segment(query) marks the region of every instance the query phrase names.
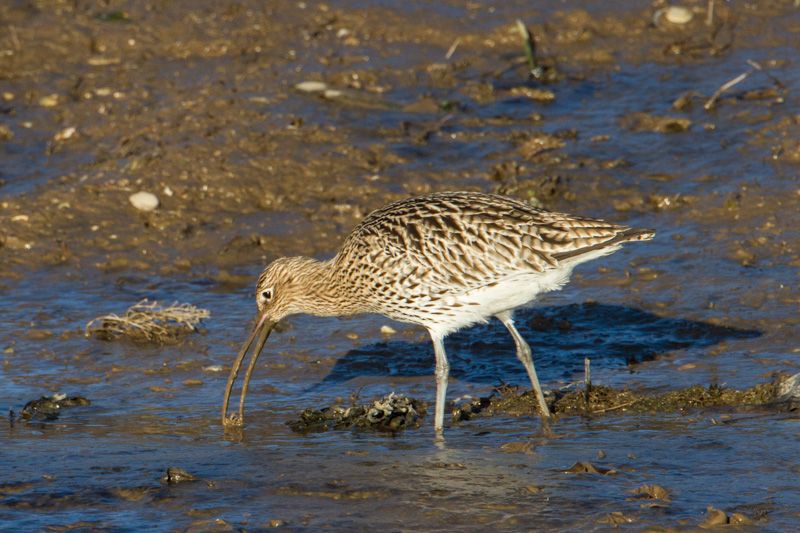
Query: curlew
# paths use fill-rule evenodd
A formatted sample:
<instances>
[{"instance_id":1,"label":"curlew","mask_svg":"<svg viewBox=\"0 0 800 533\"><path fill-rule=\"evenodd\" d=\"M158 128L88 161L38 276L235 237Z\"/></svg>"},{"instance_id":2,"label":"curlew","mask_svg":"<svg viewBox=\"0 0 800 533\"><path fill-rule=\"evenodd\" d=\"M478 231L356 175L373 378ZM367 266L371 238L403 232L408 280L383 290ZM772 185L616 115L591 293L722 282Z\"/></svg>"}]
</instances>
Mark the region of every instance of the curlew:
<instances>
[{"instance_id":1,"label":"curlew","mask_svg":"<svg viewBox=\"0 0 800 533\"><path fill-rule=\"evenodd\" d=\"M257 319L254 327L235 360L228 379L222 409L223 426L243 426L245 397L255 364L275 323L287 316L300 313L329 317L374 312L398 321L420 325L428 330L434 348L436 391L434 426L437 433L442 433L449 367L443 339L456 330L496 317L507 328L516 345L516 354L528 373L543 418L551 416L534 368L531 349L514 325L513 310L530 303L541 293L558 289L567 282L575 265L615 252L624 242L651 239L655 231L627 227L596 219L548 211L502 196L470 192L443 192L397 201L369 214L345 240L338 254L327 262L304 257L279 258L262 272L256 286ZM228 415L228 402L244 358L255 341L255 347L244 376L238 414Z\"/></svg>"}]
</instances>

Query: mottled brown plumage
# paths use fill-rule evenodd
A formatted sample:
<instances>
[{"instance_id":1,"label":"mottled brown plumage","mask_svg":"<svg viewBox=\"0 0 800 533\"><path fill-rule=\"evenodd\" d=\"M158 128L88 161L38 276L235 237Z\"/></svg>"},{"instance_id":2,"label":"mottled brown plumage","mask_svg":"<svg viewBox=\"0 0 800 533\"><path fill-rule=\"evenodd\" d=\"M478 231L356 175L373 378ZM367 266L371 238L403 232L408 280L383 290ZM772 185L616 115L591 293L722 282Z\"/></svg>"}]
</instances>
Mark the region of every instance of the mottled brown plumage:
<instances>
[{"instance_id":1,"label":"mottled brown plumage","mask_svg":"<svg viewBox=\"0 0 800 533\"><path fill-rule=\"evenodd\" d=\"M345 240L339 253L333 259L323 262L301 257L277 259L264 270L257 283L258 324L240 353L230 375L223 408L223 422L227 425L242 424L244 396L255 361L273 324L283 317L300 312L323 316L344 315L369 312L426 327L432 336L436 361L437 394L435 428L442 430L448 366L442 339L450 332L495 316L509 329L517 347L517 355L527 369L544 417L549 415L534 369L528 345L517 332L512 319L513 310L534 300L537 294L562 287L576 264L616 251L623 242L652 239L654 232L535 208L511 198L472 192L452 192L427 195L395 202L368 215ZM260 330L262 334L245 378L238 417L227 417L228 398L243 358Z\"/></svg>"}]
</instances>

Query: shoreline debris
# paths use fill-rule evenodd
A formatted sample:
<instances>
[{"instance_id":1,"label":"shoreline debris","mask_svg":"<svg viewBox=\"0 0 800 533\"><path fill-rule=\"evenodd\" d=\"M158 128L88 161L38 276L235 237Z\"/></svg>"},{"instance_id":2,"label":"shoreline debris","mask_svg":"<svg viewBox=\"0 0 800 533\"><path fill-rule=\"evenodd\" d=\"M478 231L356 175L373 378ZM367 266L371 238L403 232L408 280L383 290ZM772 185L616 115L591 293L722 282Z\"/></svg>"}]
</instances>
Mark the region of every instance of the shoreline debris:
<instances>
[{"instance_id":1,"label":"shoreline debris","mask_svg":"<svg viewBox=\"0 0 800 533\"><path fill-rule=\"evenodd\" d=\"M91 401L81 396L68 397L64 394L55 394L51 396L43 396L36 400L29 401L23 408L20 414L21 418L27 420L46 420L50 421L58 419L62 409L79 406L86 406L91 405Z\"/></svg>"},{"instance_id":2,"label":"shoreline debris","mask_svg":"<svg viewBox=\"0 0 800 533\"><path fill-rule=\"evenodd\" d=\"M326 431L332 429L362 428L394 433L408 427L419 428L426 411L426 404L418 400L404 396L392 392L382 398L374 400L369 404L356 405L355 403L349 407L338 405L317 409L305 409L297 419L286 423L295 432L301 433Z\"/></svg>"},{"instance_id":3,"label":"shoreline debris","mask_svg":"<svg viewBox=\"0 0 800 533\"><path fill-rule=\"evenodd\" d=\"M110 314L95 318L88 322L85 328L85 334L88 338L92 336L104 340L114 340L124 337L137 341L154 342L160 344L176 342L183 336L189 333L198 331L198 326L202 319L210 317L210 311L196 307L190 304L180 304L176 302L169 306L165 307L160 306L157 301L149 301L145 299L130 307L122 316Z\"/></svg>"}]
</instances>

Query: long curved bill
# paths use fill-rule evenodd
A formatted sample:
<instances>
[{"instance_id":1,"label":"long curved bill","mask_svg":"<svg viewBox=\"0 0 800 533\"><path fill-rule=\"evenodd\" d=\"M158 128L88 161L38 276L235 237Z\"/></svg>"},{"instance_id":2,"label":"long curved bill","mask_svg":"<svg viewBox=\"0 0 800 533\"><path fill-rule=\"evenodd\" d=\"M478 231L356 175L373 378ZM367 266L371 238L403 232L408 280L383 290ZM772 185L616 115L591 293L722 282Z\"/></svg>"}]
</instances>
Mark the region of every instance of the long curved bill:
<instances>
[{"instance_id":1,"label":"long curved bill","mask_svg":"<svg viewBox=\"0 0 800 533\"><path fill-rule=\"evenodd\" d=\"M240 351L229 374L222 410L222 423L224 427L241 427L244 422L244 405L250 379L256 363L266 341L274 326L274 322L268 320L266 315L261 315ZM228 415L228 406L231 393L243 361L246 355L256 339L254 351L247 368L242 386L238 415Z\"/></svg>"}]
</instances>

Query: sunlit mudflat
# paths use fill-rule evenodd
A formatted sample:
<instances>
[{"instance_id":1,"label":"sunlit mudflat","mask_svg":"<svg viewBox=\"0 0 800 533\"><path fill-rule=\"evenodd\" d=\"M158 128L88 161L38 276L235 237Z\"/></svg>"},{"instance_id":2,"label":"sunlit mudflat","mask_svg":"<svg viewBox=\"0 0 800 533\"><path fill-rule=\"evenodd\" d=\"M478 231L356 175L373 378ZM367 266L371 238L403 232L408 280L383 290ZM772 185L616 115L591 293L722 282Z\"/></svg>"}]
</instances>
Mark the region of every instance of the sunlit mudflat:
<instances>
[{"instance_id":1,"label":"sunlit mudflat","mask_svg":"<svg viewBox=\"0 0 800 533\"><path fill-rule=\"evenodd\" d=\"M580 267L570 285L517 315L520 332L529 340L544 389L569 390L582 386L587 356L595 384L659 393L695 385L746 388L798 370L800 211L796 36L800 12L791 2L721 3L708 27L704 2L690 2L692 21L669 27L655 9L637 2L532 5L528 2L408 3L402 9L347 0L326 3L170 2L167 6L0 6L0 18L14 28L0 43L0 117L0 407L15 413L0 425L0 530L212 530L286 527L295 530L578 530L688 528L725 522L778 532L798 528L798 413L750 407L561 417L545 432L535 416L486 416L447 425L444 442L435 442L431 417L397 434L352 429L297 433L285 424L307 409L398 394L433 402L433 353L426 332L372 315L338 319L292 317L270 338L251 383L244 431L224 433L219 412L228 371L255 315L252 284L267 261L286 254L329 258L363 215L391 200L427 191L465 189L500 192L566 211L658 230L657 238ZM504 327L492 322L449 336L452 399L488 395L497 385L529 383ZM211 312L199 332L164 346L84 336L85 324L102 314L119 313L142 299L191 304ZM529 79L515 23L520 17L532 28L542 60L558 72L546 85ZM19 416L26 402L58 393L87 398L92 404L63 409L55 420L24 420ZM137 211L127 198L142 189L161 199L155 212ZM308 93L295 87L306 81L320 81L340 93ZM169 467L182 468L195 480L163 480ZM747 76L704 107L721 86L745 72Z\"/></svg>"}]
</instances>

